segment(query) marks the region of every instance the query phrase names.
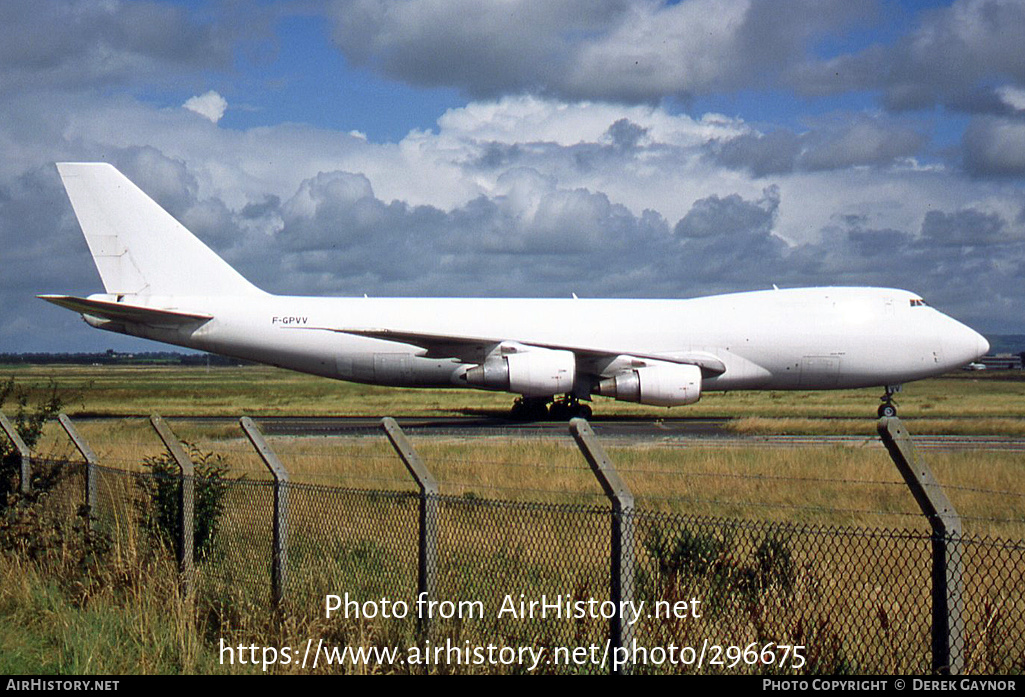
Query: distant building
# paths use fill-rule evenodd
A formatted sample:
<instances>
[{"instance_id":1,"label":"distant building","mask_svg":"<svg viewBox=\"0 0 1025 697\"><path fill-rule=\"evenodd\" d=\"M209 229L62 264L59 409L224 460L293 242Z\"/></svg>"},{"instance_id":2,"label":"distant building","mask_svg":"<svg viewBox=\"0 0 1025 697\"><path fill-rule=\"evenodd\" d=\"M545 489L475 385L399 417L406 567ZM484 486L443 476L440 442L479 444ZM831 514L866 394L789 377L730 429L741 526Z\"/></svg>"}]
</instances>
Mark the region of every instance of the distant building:
<instances>
[{"instance_id":1,"label":"distant building","mask_svg":"<svg viewBox=\"0 0 1025 697\"><path fill-rule=\"evenodd\" d=\"M988 355L981 358L978 362L985 366L986 370L1022 370L1025 359L1025 353L999 353L1001 354Z\"/></svg>"}]
</instances>

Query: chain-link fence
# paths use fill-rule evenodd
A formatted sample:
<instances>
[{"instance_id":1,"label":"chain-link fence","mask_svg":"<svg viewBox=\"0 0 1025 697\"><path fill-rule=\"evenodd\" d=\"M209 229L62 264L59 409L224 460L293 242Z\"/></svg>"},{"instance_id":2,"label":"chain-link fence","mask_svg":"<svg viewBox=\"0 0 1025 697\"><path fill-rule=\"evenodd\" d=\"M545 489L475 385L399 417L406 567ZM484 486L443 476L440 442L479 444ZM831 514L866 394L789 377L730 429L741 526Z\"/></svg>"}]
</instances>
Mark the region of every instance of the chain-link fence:
<instances>
[{"instance_id":1,"label":"chain-link fence","mask_svg":"<svg viewBox=\"0 0 1025 697\"><path fill-rule=\"evenodd\" d=\"M926 673L936 670L936 599L937 549L956 574L944 606L952 626L945 637L962 673L1018 673L1025 670L1025 541L968 535L944 537L922 530L807 525L661 512L637 506L618 511L614 505L542 503L265 480L225 479L216 529L208 546L196 550L194 589L200 602L218 606L222 633L271 626L282 619L330 641L383 645L422 642L466 648L489 645L543 647L551 657L560 649L589 651L588 660L541 664L534 672L605 672L611 668L616 620L625 643L622 665L636 672L803 674L869 674ZM174 542L154 533L153 516L159 481L180 487L181 477L127 471L88 463L66 463L67 475L50 497L52 508L72 517L92 484L91 524L121 545L144 546L172 555ZM280 530L275 525L275 498L288 500ZM330 620L325 616L326 597L335 596L340 607ZM272 588L275 563L283 564L277 595ZM429 556L420 561L425 539L431 539ZM417 627L426 610L431 622Z\"/></svg>"}]
</instances>

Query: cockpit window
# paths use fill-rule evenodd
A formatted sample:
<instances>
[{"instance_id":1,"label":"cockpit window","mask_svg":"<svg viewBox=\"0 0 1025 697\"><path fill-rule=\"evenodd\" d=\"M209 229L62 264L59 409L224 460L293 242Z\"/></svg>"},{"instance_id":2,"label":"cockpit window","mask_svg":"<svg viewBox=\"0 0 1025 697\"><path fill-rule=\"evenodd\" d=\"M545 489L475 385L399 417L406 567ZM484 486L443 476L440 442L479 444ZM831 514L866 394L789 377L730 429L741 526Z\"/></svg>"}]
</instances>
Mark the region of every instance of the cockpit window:
<instances>
[{"instance_id":1,"label":"cockpit window","mask_svg":"<svg viewBox=\"0 0 1025 697\"><path fill-rule=\"evenodd\" d=\"M910 307L922 307L926 306L925 300L920 299L910 299Z\"/></svg>"}]
</instances>

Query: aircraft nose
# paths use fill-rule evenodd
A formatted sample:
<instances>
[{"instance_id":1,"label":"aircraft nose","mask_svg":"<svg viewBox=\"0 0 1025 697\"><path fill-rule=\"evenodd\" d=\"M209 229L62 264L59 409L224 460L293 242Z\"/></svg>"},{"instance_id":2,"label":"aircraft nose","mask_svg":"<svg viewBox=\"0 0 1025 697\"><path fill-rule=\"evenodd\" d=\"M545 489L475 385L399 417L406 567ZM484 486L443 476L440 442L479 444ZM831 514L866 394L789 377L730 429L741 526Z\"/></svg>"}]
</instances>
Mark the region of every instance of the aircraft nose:
<instances>
[{"instance_id":1,"label":"aircraft nose","mask_svg":"<svg viewBox=\"0 0 1025 697\"><path fill-rule=\"evenodd\" d=\"M977 345L976 350L977 352L976 359L980 358L988 354L990 348L990 344L986 338L977 332L974 332L977 338Z\"/></svg>"},{"instance_id":2,"label":"aircraft nose","mask_svg":"<svg viewBox=\"0 0 1025 697\"><path fill-rule=\"evenodd\" d=\"M975 361L985 355L990 350L990 345L987 339L979 333L969 327L958 322L955 328L947 337L945 342L949 360L950 359L958 365L963 365Z\"/></svg>"}]
</instances>

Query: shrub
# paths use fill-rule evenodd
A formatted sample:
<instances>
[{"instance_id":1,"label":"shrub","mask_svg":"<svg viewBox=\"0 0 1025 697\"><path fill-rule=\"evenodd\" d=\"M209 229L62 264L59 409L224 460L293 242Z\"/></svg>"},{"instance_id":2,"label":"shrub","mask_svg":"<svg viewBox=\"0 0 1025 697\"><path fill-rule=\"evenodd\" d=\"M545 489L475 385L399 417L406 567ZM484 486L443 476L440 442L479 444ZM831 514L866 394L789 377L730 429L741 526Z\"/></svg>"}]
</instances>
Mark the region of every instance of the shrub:
<instances>
[{"instance_id":1,"label":"shrub","mask_svg":"<svg viewBox=\"0 0 1025 697\"><path fill-rule=\"evenodd\" d=\"M654 529L644 544L649 554L656 563L660 575L667 578L688 578L705 576L719 567L727 547L726 542L709 533L703 532L695 532L685 529L680 531L673 537L669 539L663 536L660 530Z\"/></svg>"},{"instance_id":2,"label":"shrub","mask_svg":"<svg viewBox=\"0 0 1025 697\"><path fill-rule=\"evenodd\" d=\"M12 377L0 382L0 409L11 399L16 405L12 423L30 451L35 448L41 436L45 423L59 413L68 399L61 388L54 382L50 382L42 399L34 406L29 406L29 391L17 385ZM10 503L9 495L16 491L15 483L20 474L20 455L9 440L4 435L0 440L0 512L6 511ZM36 481L36 489L40 482Z\"/></svg>"},{"instance_id":3,"label":"shrub","mask_svg":"<svg viewBox=\"0 0 1025 697\"><path fill-rule=\"evenodd\" d=\"M668 588L691 581L699 582L705 596L706 608L722 609L730 605L730 599L747 603L755 602L760 594L775 588L787 594L791 593L795 580L795 567L788 538L784 535L769 532L762 539L750 560L735 547L731 530L712 531L684 529L669 535L657 528L652 530L644 541L645 548L654 565L654 579L646 571L638 576L643 588L653 584L651 591L657 597L666 592Z\"/></svg>"},{"instance_id":4,"label":"shrub","mask_svg":"<svg viewBox=\"0 0 1025 697\"><path fill-rule=\"evenodd\" d=\"M22 495L16 485L20 476L21 455L6 437L0 435L0 551L18 553L28 559L54 564L62 570L58 577L67 581L67 587L85 588L85 576L100 565L110 547L110 539L89 527L87 508L79 507L77 515L69 516L61 512L61 506L52 500L71 471L63 463L32 459L32 492ZM36 405L30 405L29 390L16 384L12 377L0 381L0 408L11 401L15 406L12 423L30 451L36 449L46 422L58 414L72 397L52 380Z\"/></svg>"},{"instance_id":5,"label":"shrub","mask_svg":"<svg viewBox=\"0 0 1025 697\"><path fill-rule=\"evenodd\" d=\"M760 544L755 554L755 559L759 589L766 590L771 587L777 587L783 591L789 593L793 587L795 576L795 566L790 549L789 539L783 535L767 534Z\"/></svg>"},{"instance_id":6,"label":"shrub","mask_svg":"<svg viewBox=\"0 0 1025 697\"><path fill-rule=\"evenodd\" d=\"M211 551L218 531L228 485L226 478L230 468L222 455L202 451L192 444L185 443L187 453L194 465L194 484L193 549L195 558L203 558ZM180 523L178 513L181 483L178 466L169 453L159 456L145 459L143 464L151 471L152 475L140 478L139 483L144 492L141 515L141 524L145 530L172 545L180 537Z\"/></svg>"}]
</instances>

